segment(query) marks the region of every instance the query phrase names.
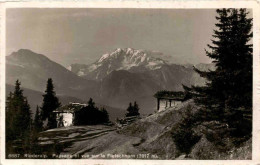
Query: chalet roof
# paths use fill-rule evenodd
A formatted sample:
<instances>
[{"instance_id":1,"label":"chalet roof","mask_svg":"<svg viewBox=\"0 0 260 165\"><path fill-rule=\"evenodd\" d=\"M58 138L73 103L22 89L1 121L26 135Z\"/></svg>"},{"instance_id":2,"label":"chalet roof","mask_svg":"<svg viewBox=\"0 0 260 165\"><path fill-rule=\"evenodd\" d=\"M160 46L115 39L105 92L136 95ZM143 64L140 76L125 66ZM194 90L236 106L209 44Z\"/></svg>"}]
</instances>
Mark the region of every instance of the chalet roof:
<instances>
[{"instance_id":1,"label":"chalet roof","mask_svg":"<svg viewBox=\"0 0 260 165\"><path fill-rule=\"evenodd\" d=\"M162 90L164 91L159 91L153 96L156 98L162 99L177 100L184 100L185 96L185 93L181 91L170 91Z\"/></svg>"},{"instance_id":2,"label":"chalet roof","mask_svg":"<svg viewBox=\"0 0 260 165\"><path fill-rule=\"evenodd\" d=\"M82 108L87 106L87 104L75 103L70 103L68 104L63 106L58 108L59 109L57 109L52 112L59 113L74 113L74 112L79 110L82 109Z\"/></svg>"}]
</instances>

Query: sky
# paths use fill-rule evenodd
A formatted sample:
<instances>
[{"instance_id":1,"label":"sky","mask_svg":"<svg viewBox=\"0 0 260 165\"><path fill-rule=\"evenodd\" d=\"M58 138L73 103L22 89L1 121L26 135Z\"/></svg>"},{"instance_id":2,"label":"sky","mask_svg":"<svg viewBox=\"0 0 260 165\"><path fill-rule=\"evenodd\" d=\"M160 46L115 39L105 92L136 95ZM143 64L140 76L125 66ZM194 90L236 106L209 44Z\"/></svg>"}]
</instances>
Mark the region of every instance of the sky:
<instances>
[{"instance_id":1,"label":"sky","mask_svg":"<svg viewBox=\"0 0 260 165\"><path fill-rule=\"evenodd\" d=\"M128 48L141 49L160 52L167 56L170 62L184 64L189 63L193 64L204 63L208 63L211 61L206 55L204 50L210 42L213 33L216 13L214 9L94 9L96 8L66 9L44 8L38 9L28 8L26 9L7 9L6 30L6 55L10 55L11 53L20 49L29 49L37 53L45 55L52 60L65 66L66 67L73 63L90 64L100 58L103 54L111 52L118 48Z\"/></svg>"}]
</instances>

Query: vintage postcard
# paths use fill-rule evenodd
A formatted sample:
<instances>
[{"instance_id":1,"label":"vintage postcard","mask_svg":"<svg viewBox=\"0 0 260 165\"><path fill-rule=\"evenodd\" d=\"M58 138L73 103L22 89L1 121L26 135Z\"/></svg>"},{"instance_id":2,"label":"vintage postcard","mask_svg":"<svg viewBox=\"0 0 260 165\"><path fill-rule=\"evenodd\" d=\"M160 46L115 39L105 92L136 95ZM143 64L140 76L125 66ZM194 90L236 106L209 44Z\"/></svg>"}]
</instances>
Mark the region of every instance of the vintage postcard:
<instances>
[{"instance_id":1,"label":"vintage postcard","mask_svg":"<svg viewBox=\"0 0 260 165\"><path fill-rule=\"evenodd\" d=\"M106 1L50 2L1 2L1 150L1 164L93 164L234 164L260 164L260 118L259 105L260 97L259 22L260 18L259 1L165 1Z\"/></svg>"}]
</instances>

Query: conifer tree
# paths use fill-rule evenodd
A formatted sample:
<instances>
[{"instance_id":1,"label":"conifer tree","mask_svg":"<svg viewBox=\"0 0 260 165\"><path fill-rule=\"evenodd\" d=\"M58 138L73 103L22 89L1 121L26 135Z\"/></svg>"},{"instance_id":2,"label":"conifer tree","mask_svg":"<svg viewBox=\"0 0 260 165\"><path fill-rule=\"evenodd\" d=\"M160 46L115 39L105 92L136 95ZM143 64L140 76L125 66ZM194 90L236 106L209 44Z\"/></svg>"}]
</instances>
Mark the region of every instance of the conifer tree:
<instances>
[{"instance_id":1,"label":"conifer tree","mask_svg":"<svg viewBox=\"0 0 260 165\"><path fill-rule=\"evenodd\" d=\"M88 106L92 108L94 108L95 104L95 103L91 97L88 102Z\"/></svg>"},{"instance_id":2,"label":"conifer tree","mask_svg":"<svg viewBox=\"0 0 260 165\"><path fill-rule=\"evenodd\" d=\"M139 107L137 103L136 102L135 100L133 108L133 112L134 116L139 116L140 115L139 111Z\"/></svg>"},{"instance_id":3,"label":"conifer tree","mask_svg":"<svg viewBox=\"0 0 260 165\"><path fill-rule=\"evenodd\" d=\"M52 113L54 110L61 106L61 105L58 98L57 99L56 94L54 90L53 82L51 78L49 78L47 82L47 85L45 93L43 96L43 101L41 109L42 111L42 119L44 120L48 119L47 127L50 129L50 128L54 128L57 127L56 117L54 113Z\"/></svg>"},{"instance_id":4,"label":"conifer tree","mask_svg":"<svg viewBox=\"0 0 260 165\"><path fill-rule=\"evenodd\" d=\"M7 99L6 106L6 143L8 148L12 147L13 142L19 139L26 148L25 143L27 137L29 137L31 125L31 116L30 107L28 103L27 98L23 96L23 91L20 87L21 84L18 79L15 84L15 89L13 93L11 91Z\"/></svg>"},{"instance_id":5,"label":"conifer tree","mask_svg":"<svg viewBox=\"0 0 260 165\"><path fill-rule=\"evenodd\" d=\"M41 114L39 110L38 104L36 110L36 111L34 119L34 124L33 122L34 126L34 130L37 132L39 132L43 130L43 124Z\"/></svg>"},{"instance_id":6,"label":"conifer tree","mask_svg":"<svg viewBox=\"0 0 260 165\"><path fill-rule=\"evenodd\" d=\"M203 121L208 120L215 120L226 123L235 130L235 134L240 135L250 134L252 125L252 68L252 45L248 43L252 37L251 27L252 29L252 18L247 18L248 12L244 9L218 9L217 12L218 16L215 18L219 21L216 24L216 30L214 30L212 45L207 45L211 51L206 50L206 55L212 59L216 66L216 70L205 71L201 71L195 68L194 69L200 76L206 78L207 80L206 86L200 87L192 86L192 89L184 88L191 93L196 103L202 107L200 116Z\"/></svg>"},{"instance_id":7,"label":"conifer tree","mask_svg":"<svg viewBox=\"0 0 260 165\"><path fill-rule=\"evenodd\" d=\"M105 122L109 122L109 115L106 109L103 107L102 109L101 107L102 117L102 122L107 123Z\"/></svg>"},{"instance_id":8,"label":"conifer tree","mask_svg":"<svg viewBox=\"0 0 260 165\"><path fill-rule=\"evenodd\" d=\"M133 106L131 102L130 102L128 107L127 110L126 117L135 116L139 116L140 115L139 112L139 108L137 103L135 101Z\"/></svg>"},{"instance_id":9,"label":"conifer tree","mask_svg":"<svg viewBox=\"0 0 260 165\"><path fill-rule=\"evenodd\" d=\"M130 102L128 107L127 110L126 117L127 117L131 116L133 109L132 103Z\"/></svg>"}]
</instances>

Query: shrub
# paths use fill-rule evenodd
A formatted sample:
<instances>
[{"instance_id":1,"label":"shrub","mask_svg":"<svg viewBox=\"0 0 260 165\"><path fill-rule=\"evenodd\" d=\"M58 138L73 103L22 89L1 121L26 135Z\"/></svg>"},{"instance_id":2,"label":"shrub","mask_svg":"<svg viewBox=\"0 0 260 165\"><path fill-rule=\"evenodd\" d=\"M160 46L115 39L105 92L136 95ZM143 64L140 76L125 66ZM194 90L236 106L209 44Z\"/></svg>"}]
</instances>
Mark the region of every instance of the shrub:
<instances>
[{"instance_id":1,"label":"shrub","mask_svg":"<svg viewBox=\"0 0 260 165\"><path fill-rule=\"evenodd\" d=\"M95 104L91 98L90 99L88 103L90 104L88 106L84 107L79 110L75 112L74 125L93 125L107 123L109 122L109 115L105 108L102 108L100 109L94 106Z\"/></svg>"},{"instance_id":2,"label":"shrub","mask_svg":"<svg viewBox=\"0 0 260 165\"><path fill-rule=\"evenodd\" d=\"M195 134L196 133L192 130L194 123L194 121L193 116L191 112L192 109L189 105L186 110L181 121L173 128L172 132L172 136L177 149L181 153L189 154L191 150L192 147L199 141L200 137L199 135Z\"/></svg>"}]
</instances>

